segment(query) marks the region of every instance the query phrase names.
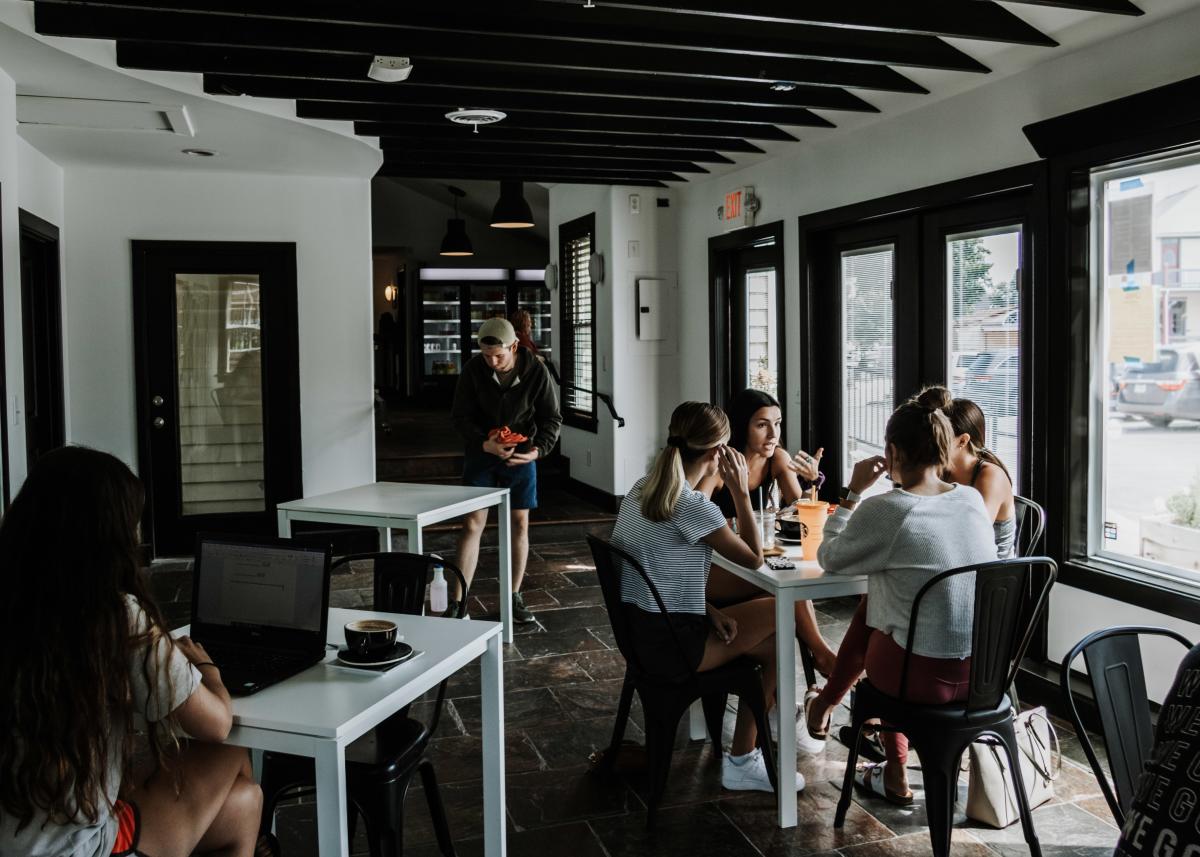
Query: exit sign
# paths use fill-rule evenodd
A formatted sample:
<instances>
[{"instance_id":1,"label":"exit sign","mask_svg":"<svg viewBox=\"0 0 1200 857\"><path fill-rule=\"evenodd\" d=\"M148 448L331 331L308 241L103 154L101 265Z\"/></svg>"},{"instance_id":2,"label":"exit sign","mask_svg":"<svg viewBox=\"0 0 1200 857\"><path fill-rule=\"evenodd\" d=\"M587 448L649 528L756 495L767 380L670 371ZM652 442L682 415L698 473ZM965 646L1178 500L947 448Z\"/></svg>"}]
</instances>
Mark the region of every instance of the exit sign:
<instances>
[{"instance_id":1,"label":"exit sign","mask_svg":"<svg viewBox=\"0 0 1200 857\"><path fill-rule=\"evenodd\" d=\"M720 219L723 227L726 231L754 225L754 219L757 206L753 187L739 187L724 194L724 199L719 211Z\"/></svg>"}]
</instances>

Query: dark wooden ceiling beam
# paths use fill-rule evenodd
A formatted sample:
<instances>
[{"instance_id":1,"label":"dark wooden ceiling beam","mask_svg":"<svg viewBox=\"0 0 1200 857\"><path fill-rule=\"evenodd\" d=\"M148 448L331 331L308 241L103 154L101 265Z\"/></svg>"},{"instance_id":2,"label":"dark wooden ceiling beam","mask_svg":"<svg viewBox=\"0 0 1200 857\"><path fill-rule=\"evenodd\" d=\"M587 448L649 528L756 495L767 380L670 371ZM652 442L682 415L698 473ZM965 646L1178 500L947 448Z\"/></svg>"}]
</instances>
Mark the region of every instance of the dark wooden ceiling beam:
<instances>
[{"instance_id":1,"label":"dark wooden ceiling beam","mask_svg":"<svg viewBox=\"0 0 1200 857\"><path fill-rule=\"evenodd\" d=\"M654 161L635 161L601 158L585 160L547 156L530 156L478 153L473 154L431 153L424 156L415 156L407 153L389 152L385 154L385 163L398 163L441 168L468 167L512 169L527 169L544 172L551 172L562 169L567 171L584 169L592 172L634 174L671 172L676 173L709 173L701 166L685 161L658 160Z\"/></svg>"},{"instance_id":2,"label":"dark wooden ceiling beam","mask_svg":"<svg viewBox=\"0 0 1200 857\"><path fill-rule=\"evenodd\" d=\"M537 69L495 66L482 73L476 65L424 59L404 84L404 88L497 90L504 91L691 101L747 105L814 108L877 113L879 109L853 93L836 87L799 85L787 92L773 91L769 82L718 81L669 76L587 71L548 74ZM341 54L254 48L221 47L117 40L117 65L126 68L197 73L285 77L331 81L364 81L372 56L365 54Z\"/></svg>"},{"instance_id":3,"label":"dark wooden ceiling beam","mask_svg":"<svg viewBox=\"0 0 1200 857\"><path fill-rule=\"evenodd\" d=\"M626 176L558 176L550 174L497 176L494 172L485 170L461 170L449 172L431 172L427 170L405 169L397 169L385 164L375 175L382 177L435 179L440 180L465 180L472 179L494 181L506 178L532 183L557 184L606 185L624 185L640 187L665 188L670 187L662 181Z\"/></svg>"},{"instance_id":4,"label":"dark wooden ceiling beam","mask_svg":"<svg viewBox=\"0 0 1200 857\"><path fill-rule=\"evenodd\" d=\"M697 17L649 16L603 4L588 12L577 6L550 6L509 2L500 6L493 2L461 0L447 7L340 0L336 5L323 0L218 0L209 3L202 0L112 0L45 0L67 4L85 2L92 7L133 8L143 12L189 12L205 14L235 14L245 21L272 24L283 21L340 26L354 24L399 34L414 31L498 36L585 43L596 43L641 49L679 49L800 59L830 60L986 73L987 67L961 50L933 36L814 26L793 26L784 30L752 20L719 21Z\"/></svg>"},{"instance_id":5,"label":"dark wooden ceiling beam","mask_svg":"<svg viewBox=\"0 0 1200 857\"><path fill-rule=\"evenodd\" d=\"M728 152L762 154L764 149L744 139L712 136L673 135L569 129L552 130L494 126L477 135L468 128L452 125L444 120L431 124L412 123L354 122L355 133L362 136L387 137L398 143L403 141L426 144L469 145L474 142L498 141L535 145L549 143L557 145L581 147L600 145L616 149L638 147L713 150Z\"/></svg>"},{"instance_id":6,"label":"dark wooden ceiling beam","mask_svg":"<svg viewBox=\"0 0 1200 857\"><path fill-rule=\"evenodd\" d=\"M686 181L683 177L668 171L634 171L603 169L563 168L540 169L535 167L509 166L467 166L456 164L436 165L409 165L402 162L389 162L384 165L389 174L424 175L428 177L443 177L520 178L526 180L537 180L539 176L573 177L577 178L600 177L608 179L651 181Z\"/></svg>"},{"instance_id":7,"label":"dark wooden ceiling beam","mask_svg":"<svg viewBox=\"0 0 1200 857\"><path fill-rule=\"evenodd\" d=\"M1135 5L1129 0L1008 0L1011 2L1032 5L1048 6L1085 11L1132 16L1139 16L1144 15L1144 11Z\"/></svg>"},{"instance_id":8,"label":"dark wooden ceiling beam","mask_svg":"<svg viewBox=\"0 0 1200 857\"><path fill-rule=\"evenodd\" d=\"M540 144L496 139L490 134L473 146L470 140L455 141L421 140L387 137L380 139L380 146L386 157L395 154L426 158L449 155L468 157L480 154L500 155L505 153L545 157L581 159L585 161L595 158L615 159L648 162L661 161L690 161L694 163L733 164L733 160L715 151L709 151L672 148L636 147L625 148L600 144L586 145L574 145Z\"/></svg>"},{"instance_id":9,"label":"dark wooden ceiling beam","mask_svg":"<svg viewBox=\"0 0 1200 857\"><path fill-rule=\"evenodd\" d=\"M588 96L565 96L528 93L495 92L483 90L431 90L374 82L338 82L205 74L204 91L211 94L240 95L327 102L346 109L351 119L367 118L375 107L415 106L434 107L446 112L461 106L478 106L508 111L547 112L562 115L584 115L708 120L735 123L764 123L827 128L834 127L832 122L804 108L788 107L763 107L663 100L629 99Z\"/></svg>"},{"instance_id":10,"label":"dark wooden ceiling beam","mask_svg":"<svg viewBox=\"0 0 1200 857\"><path fill-rule=\"evenodd\" d=\"M253 19L231 14L199 14L87 5L39 0L35 4L35 27L41 35L226 46L286 48L319 52L377 53L410 56L416 64L425 58L489 64L657 73L704 78L757 81L790 81L815 85L924 93L927 89L887 66L859 63L757 56L737 53L720 54L718 59L713 52L686 50L656 50L598 43L572 43L516 37L411 31L356 25Z\"/></svg>"},{"instance_id":11,"label":"dark wooden ceiling beam","mask_svg":"<svg viewBox=\"0 0 1200 857\"><path fill-rule=\"evenodd\" d=\"M820 25L891 32L955 37L1000 42L1056 47L1056 41L991 0L975 0L969 3L958 0L840 0L833 2L782 0L687 0L686 5L668 0L603 0L605 5L651 13L710 16L791 24ZM579 0L542 0L546 2L576 4Z\"/></svg>"},{"instance_id":12,"label":"dark wooden ceiling beam","mask_svg":"<svg viewBox=\"0 0 1200 857\"><path fill-rule=\"evenodd\" d=\"M795 142L797 138L786 130L767 124L736 123L698 120L580 115L565 115L523 111L509 114L502 124L507 128L619 133L721 137ZM395 107L384 105L364 105L304 100L296 102L297 116L304 118L363 121L454 127L437 108ZM481 128L479 133L483 137L491 128Z\"/></svg>"}]
</instances>

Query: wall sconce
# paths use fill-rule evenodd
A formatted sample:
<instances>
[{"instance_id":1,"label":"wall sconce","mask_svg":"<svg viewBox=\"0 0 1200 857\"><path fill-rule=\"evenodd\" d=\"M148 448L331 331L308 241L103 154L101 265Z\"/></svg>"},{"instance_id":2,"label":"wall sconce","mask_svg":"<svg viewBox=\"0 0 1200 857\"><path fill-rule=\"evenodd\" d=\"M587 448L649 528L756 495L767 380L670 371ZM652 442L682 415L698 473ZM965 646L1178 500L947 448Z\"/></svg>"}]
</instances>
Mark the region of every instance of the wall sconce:
<instances>
[{"instance_id":1,"label":"wall sconce","mask_svg":"<svg viewBox=\"0 0 1200 857\"><path fill-rule=\"evenodd\" d=\"M384 289L383 294L386 301L393 304L395 303L398 295L398 290L396 284L388 284Z\"/></svg>"}]
</instances>

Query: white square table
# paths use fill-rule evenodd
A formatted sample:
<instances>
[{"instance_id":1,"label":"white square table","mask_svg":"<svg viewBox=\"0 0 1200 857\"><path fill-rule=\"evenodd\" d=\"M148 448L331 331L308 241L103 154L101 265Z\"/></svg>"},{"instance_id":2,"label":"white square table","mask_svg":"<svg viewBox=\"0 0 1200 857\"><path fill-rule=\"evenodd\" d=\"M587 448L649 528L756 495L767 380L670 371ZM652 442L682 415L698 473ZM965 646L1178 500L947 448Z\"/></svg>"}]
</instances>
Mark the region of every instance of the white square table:
<instances>
[{"instance_id":1,"label":"white square table","mask_svg":"<svg viewBox=\"0 0 1200 857\"><path fill-rule=\"evenodd\" d=\"M381 550L391 551L391 528L401 528L407 532L409 553L423 553L421 528L492 506L498 506L499 606L504 642L513 642L512 599L511 534L509 489L411 483L378 482L282 503L277 508L279 537L291 537L291 521L306 521L373 526L379 529Z\"/></svg>"},{"instance_id":2,"label":"white square table","mask_svg":"<svg viewBox=\"0 0 1200 857\"><path fill-rule=\"evenodd\" d=\"M255 694L233 699L233 728L225 743L257 750L276 751L315 759L318 849L321 857L349 857L345 758L347 745L478 657L482 660L482 732L485 856L504 857L506 851L502 651L500 623L331 608L327 642L344 645L344 624L357 618L386 618L397 622L401 636L421 654L385 673L355 672L330 665L337 653L330 651L323 662ZM174 633L188 634L187 626Z\"/></svg>"},{"instance_id":3,"label":"white square table","mask_svg":"<svg viewBox=\"0 0 1200 857\"><path fill-rule=\"evenodd\" d=\"M777 664L777 706L781 716L777 760L779 784L792 782L797 764L796 730L785 728L790 719L786 713L796 711L795 679L796 675L795 607L797 601L849 596L867 593L867 575L849 576L826 574L816 561L802 561L800 546L780 545L785 548L785 555L795 563L796 569L775 571L764 565L756 569L743 568L713 552L713 564L757 586L775 597ZM781 828L794 827L797 823L797 803L794 793L781 787L778 791L778 823ZM691 734L693 738L703 738L705 734L702 711L694 705L691 716Z\"/></svg>"}]
</instances>

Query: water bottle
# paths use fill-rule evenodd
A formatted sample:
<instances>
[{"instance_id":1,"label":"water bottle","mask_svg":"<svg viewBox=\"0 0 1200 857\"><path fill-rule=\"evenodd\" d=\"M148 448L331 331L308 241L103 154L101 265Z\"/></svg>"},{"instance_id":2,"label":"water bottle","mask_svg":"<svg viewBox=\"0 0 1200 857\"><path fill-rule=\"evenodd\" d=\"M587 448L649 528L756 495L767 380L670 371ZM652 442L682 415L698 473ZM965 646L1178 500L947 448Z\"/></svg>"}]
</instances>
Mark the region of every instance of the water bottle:
<instances>
[{"instance_id":1,"label":"water bottle","mask_svg":"<svg viewBox=\"0 0 1200 857\"><path fill-rule=\"evenodd\" d=\"M430 588L430 606L432 614L439 614L445 612L448 606L448 600L447 583L444 577L444 567L436 564L433 569L434 578Z\"/></svg>"}]
</instances>

